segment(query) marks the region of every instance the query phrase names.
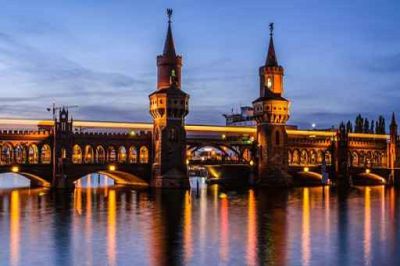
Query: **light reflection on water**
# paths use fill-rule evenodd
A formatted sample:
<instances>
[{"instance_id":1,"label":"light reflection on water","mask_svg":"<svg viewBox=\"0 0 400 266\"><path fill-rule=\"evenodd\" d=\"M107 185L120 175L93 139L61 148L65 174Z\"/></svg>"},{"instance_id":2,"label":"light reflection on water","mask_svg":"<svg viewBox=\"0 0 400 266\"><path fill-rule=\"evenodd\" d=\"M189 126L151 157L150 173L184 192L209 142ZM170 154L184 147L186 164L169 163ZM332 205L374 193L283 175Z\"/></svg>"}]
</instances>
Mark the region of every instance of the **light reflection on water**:
<instances>
[{"instance_id":1,"label":"light reflection on water","mask_svg":"<svg viewBox=\"0 0 400 266\"><path fill-rule=\"evenodd\" d=\"M139 191L111 186L89 188L82 186L69 193L55 193L46 189L17 188L0 190L0 261L6 265L143 265L177 264L198 265L257 265L261 264L292 265L383 265L400 263L400 233L398 221L399 191L392 188L376 187L356 188L349 192L339 192L331 188L299 188L288 191L250 190L231 191L215 185L208 187L199 181L199 190L183 191ZM87 177L86 183L98 184L97 176ZM193 184L197 184L196 180L191 180ZM104 184L103 178L99 184Z\"/></svg>"}]
</instances>

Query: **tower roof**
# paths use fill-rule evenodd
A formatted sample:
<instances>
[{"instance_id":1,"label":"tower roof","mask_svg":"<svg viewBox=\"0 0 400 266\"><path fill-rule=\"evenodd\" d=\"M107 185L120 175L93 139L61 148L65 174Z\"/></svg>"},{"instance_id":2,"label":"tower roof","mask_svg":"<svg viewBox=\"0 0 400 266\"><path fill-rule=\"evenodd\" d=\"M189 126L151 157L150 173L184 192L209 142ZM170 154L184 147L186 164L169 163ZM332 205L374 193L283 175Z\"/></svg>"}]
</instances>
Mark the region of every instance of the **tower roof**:
<instances>
[{"instance_id":1,"label":"tower roof","mask_svg":"<svg viewBox=\"0 0 400 266\"><path fill-rule=\"evenodd\" d=\"M276 55L274 47L273 38L273 34L274 24L272 23L269 24L270 32L270 38L268 52L266 60L266 66L278 66L277 58Z\"/></svg>"},{"instance_id":2,"label":"tower roof","mask_svg":"<svg viewBox=\"0 0 400 266\"><path fill-rule=\"evenodd\" d=\"M397 125L394 112L392 114L391 125Z\"/></svg>"},{"instance_id":3,"label":"tower roof","mask_svg":"<svg viewBox=\"0 0 400 266\"><path fill-rule=\"evenodd\" d=\"M167 9L168 23L167 35L166 38L164 46L163 55L166 56L176 57L176 53L174 43L172 32L171 21L171 19L173 11L172 9Z\"/></svg>"}]
</instances>

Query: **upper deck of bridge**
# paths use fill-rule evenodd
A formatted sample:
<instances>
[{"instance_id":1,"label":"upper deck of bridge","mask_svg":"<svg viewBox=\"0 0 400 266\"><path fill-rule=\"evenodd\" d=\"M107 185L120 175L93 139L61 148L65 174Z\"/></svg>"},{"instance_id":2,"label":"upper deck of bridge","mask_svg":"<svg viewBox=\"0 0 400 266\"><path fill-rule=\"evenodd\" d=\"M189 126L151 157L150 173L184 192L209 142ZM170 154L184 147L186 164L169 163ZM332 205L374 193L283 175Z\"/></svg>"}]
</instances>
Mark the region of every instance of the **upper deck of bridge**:
<instances>
[{"instance_id":1,"label":"upper deck of bridge","mask_svg":"<svg viewBox=\"0 0 400 266\"><path fill-rule=\"evenodd\" d=\"M212 125L205 125L187 124L185 128L189 137L200 137L219 136L223 135L230 136L251 136L255 137L256 133L256 127L246 126L234 126ZM82 130L115 130L152 131L153 124L148 122L126 122L104 121L95 121L75 120L73 123L74 128ZM55 124L53 120L25 119L14 119L4 118L0 120L0 129L33 128L42 128L51 127ZM337 133L336 131L304 130L287 129L287 134L292 138L298 137L301 138L335 138ZM348 133L350 139L388 140L391 137L387 134Z\"/></svg>"}]
</instances>

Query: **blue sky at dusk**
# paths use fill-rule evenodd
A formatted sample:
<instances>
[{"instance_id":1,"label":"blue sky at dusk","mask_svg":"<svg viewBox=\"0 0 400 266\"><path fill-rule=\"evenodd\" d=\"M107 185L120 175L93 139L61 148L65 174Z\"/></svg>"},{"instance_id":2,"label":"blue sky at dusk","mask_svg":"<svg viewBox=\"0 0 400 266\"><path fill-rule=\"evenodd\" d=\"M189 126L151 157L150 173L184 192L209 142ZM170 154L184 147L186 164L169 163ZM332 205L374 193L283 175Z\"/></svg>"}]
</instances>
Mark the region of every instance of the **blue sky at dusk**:
<instances>
[{"instance_id":1,"label":"blue sky at dusk","mask_svg":"<svg viewBox=\"0 0 400 266\"><path fill-rule=\"evenodd\" d=\"M151 121L148 109L148 96L156 87L156 56L162 52L166 31L165 8L174 8L173 30L177 52L184 56L183 89L191 95L188 122L222 124L224 120L222 114L243 105L249 105L259 94L258 68L265 60L268 41L268 22L275 21L275 45L279 62L285 69L285 96L292 101L290 124L298 124L305 129L315 122L318 127L328 127L345 119L352 119L360 112L374 120L381 113L388 118L393 110L400 116L400 1L396 0L275 1L264 0L208 1L183 0L171 1L108 1L104 0L48 1L0 1L0 117L50 117L45 109L52 104L76 104L80 107L72 112L76 119L135 121Z\"/></svg>"}]
</instances>

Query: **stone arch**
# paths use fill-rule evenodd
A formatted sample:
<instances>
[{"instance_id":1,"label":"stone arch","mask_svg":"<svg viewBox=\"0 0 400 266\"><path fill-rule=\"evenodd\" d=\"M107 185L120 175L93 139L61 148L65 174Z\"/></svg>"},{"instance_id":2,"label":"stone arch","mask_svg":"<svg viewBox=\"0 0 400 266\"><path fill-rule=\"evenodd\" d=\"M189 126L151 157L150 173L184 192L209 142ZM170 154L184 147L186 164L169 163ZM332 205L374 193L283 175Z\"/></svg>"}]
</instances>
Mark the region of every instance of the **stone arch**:
<instances>
[{"instance_id":1,"label":"stone arch","mask_svg":"<svg viewBox=\"0 0 400 266\"><path fill-rule=\"evenodd\" d=\"M96 163L105 163L106 159L106 155L105 150L103 147L103 146L100 145L96 147L95 160Z\"/></svg>"},{"instance_id":2,"label":"stone arch","mask_svg":"<svg viewBox=\"0 0 400 266\"><path fill-rule=\"evenodd\" d=\"M26 150L25 146L19 144L15 147L14 152L15 162L18 164L22 164L26 163Z\"/></svg>"},{"instance_id":3,"label":"stone arch","mask_svg":"<svg viewBox=\"0 0 400 266\"><path fill-rule=\"evenodd\" d=\"M358 167L360 162L360 160L359 162L360 158L357 152L355 151L351 153L351 160L352 158L351 165L357 167Z\"/></svg>"},{"instance_id":4,"label":"stone arch","mask_svg":"<svg viewBox=\"0 0 400 266\"><path fill-rule=\"evenodd\" d=\"M118 153L117 158L119 163L125 163L127 159L127 152L125 147L124 146L120 146L118 150Z\"/></svg>"},{"instance_id":5,"label":"stone arch","mask_svg":"<svg viewBox=\"0 0 400 266\"><path fill-rule=\"evenodd\" d=\"M137 150L135 146L131 146L129 149L128 160L129 163L137 163Z\"/></svg>"},{"instance_id":6,"label":"stone arch","mask_svg":"<svg viewBox=\"0 0 400 266\"><path fill-rule=\"evenodd\" d=\"M50 164L52 160L52 153L50 145L46 144L44 144L41 148L40 160L42 164Z\"/></svg>"},{"instance_id":7,"label":"stone arch","mask_svg":"<svg viewBox=\"0 0 400 266\"><path fill-rule=\"evenodd\" d=\"M117 156L115 148L113 146L109 146L107 149L107 154L108 162L115 162L117 160Z\"/></svg>"},{"instance_id":8,"label":"stone arch","mask_svg":"<svg viewBox=\"0 0 400 266\"><path fill-rule=\"evenodd\" d=\"M322 162L324 159L324 154L322 150L318 150L317 153L317 161L318 163L322 163Z\"/></svg>"},{"instance_id":9,"label":"stone arch","mask_svg":"<svg viewBox=\"0 0 400 266\"><path fill-rule=\"evenodd\" d=\"M2 164L4 164L8 165L13 163L14 161L14 150L12 144L8 143L6 143L1 146L1 160Z\"/></svg>"},{"instance_id":10,"label":"stone arch","mask_svg":"<svg viewBox=\"0 0 400 266\"><path fill-rule=\"evenodd\" d=\"M308 154L306 150L301 150L300 157L300 164L303 165L307 165L308 163Z\"/></svg>"},{"instance_id":11,"label":"stone arch","mask_svg":"<svg viewBox=\"0 0 400 266\"><path fill-rule=\"evenodd\" d=\"M36 144L30 144L28 147L28 160L29 164L38 164L39 162L39 150Z\"/></svg>"},{"instance_id":12,"label":"stone arch","mask_svg":"<svg viewBox=\"0 0 400 266\"><path fill-rule=\"evenodd\" d=\"M309 155L309 160L311 165L316 165L318 160L317 159L317 152L314 150L310 150Z\"/></svg>"},{"instance_id":13,"label":"stone arch","mask_svg":"<svg viewBox=\"0 0 400 266\"><path fill-rule=\"evenodd\" d=\"M94 163L94 151L92 146L90 145L86 145L84 151L84 163L87 164Z\"/></svg>"},{"instance_id":14,"label":"stone arch","mask_svg":"<svg viewBox=\"0 0 400 266\"><path fill-rule=\"evenodd\" d=\"M81 164L82 162L82 150L80 146L76 144L75 144L72 149L72 162L75 164Z\"/></svg>"},{"instance_id":15,"label":"stone arch","mask_svg":"<svg viewBox=\"0 0 400 266\"><path fill-rule=\"evenodd\" d=\"M140 149L139 154L140 163L148 163L149 161L149 151L147 147L146 146L142 146Z\"/></svg>"},{"instance_id":16,"label":"stone arch","mask_svg":"<svg viewBox=\"0 0 400 266\"><path fill-rule=\"evenodd\" d=\"M300 163L300 154L299 150L295 149L293 152L293 164L295 164L299 165Z\"/></svg>"}]
</instances>

